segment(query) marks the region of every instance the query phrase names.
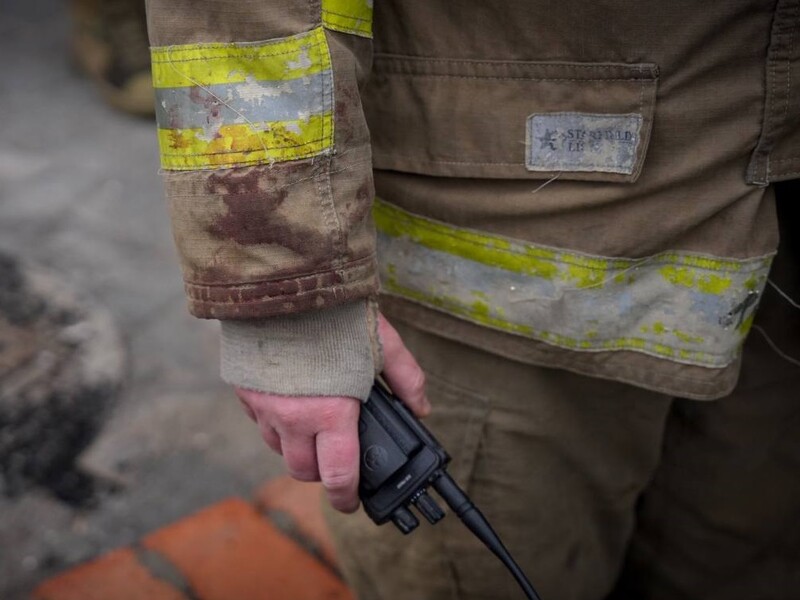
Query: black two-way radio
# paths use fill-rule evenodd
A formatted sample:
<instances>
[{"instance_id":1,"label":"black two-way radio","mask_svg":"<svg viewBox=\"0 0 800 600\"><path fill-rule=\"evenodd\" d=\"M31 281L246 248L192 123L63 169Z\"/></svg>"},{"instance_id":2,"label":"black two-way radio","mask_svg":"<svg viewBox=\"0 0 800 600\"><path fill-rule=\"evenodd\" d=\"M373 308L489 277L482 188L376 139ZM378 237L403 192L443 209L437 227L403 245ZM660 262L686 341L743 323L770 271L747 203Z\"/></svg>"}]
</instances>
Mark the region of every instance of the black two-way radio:
<instances>
[{"instance_id":1,"label":"black two-way radio","mask_svg":"<svg viewBox=\"0 0 800 600\"><path fill-rule=\"evenodd\" d=\"M359 495L367 514L378 526L391 521L406 535L419 526L419 521L411 509L412 504L432 525L444 517L444 512L427 492L428 485L433 487L462 521L507 567L529 599L540 600L538 594L485 518L445 470L450 458L446 451L401 401L392 395L380 382L376 382L367 401L362 405L359 421L359 433L361 453Z\"/></svg>"}]
</instances>

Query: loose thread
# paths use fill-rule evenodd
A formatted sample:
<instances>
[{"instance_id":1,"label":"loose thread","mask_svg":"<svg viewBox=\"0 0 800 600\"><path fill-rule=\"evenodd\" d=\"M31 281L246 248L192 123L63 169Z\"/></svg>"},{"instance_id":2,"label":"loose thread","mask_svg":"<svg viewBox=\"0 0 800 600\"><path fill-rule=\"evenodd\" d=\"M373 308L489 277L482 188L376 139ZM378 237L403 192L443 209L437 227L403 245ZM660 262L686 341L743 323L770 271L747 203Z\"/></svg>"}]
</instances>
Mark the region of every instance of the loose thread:
<instances>
[{"instance_id":1,"label":"loose thread","mask_svg":"<svg viewBox=\"0 0 800 600\"><path fill-rule=\"evenodd\" d=\"M551 183L556 180L561 176L563 172L558 172L557 174L546 181L540 185L530 193L533 194L531 195L535 194L547 186Z\"/></svg>"},{"instance_id":2,"label":"loose thread","mask_svg":"<svg viewBox=\"0 0 800 600\"><path fill-rule=\"evenodd\" d=\"M515 303L540 300L558 301L563 298L564 294L591 289L600 288L619 277L659 259L660 255L652 255L639 260L630 266L598 282L582 286L577 286L565 287L560 290L561 294L557 297L537 296L528 296L521 298L511 299L510 302Z\"/></svg>"},{"instance_id":3,"label":"loose thread","mask_svg":"<svg viewBox=\"0 0 800 600\"><path fill-rule=\"evenodd\" d=\"M770 279L768 279L767 283L792 306L797 309L800 309L800 303L794 300L775 283Z\"/></svg>"},{"instance_id":4,"label":"loose thread","mask_svg":"<svg viewBox=\"0 0 800 600\"><path fill-rule=\"evenodd\" d=\"M753 325L752 328L760 333L773 351L781 358L795 366L800 367L800 360L793 358L780 349L763 328L759 325Z\"/></svg>"}]
</instances>

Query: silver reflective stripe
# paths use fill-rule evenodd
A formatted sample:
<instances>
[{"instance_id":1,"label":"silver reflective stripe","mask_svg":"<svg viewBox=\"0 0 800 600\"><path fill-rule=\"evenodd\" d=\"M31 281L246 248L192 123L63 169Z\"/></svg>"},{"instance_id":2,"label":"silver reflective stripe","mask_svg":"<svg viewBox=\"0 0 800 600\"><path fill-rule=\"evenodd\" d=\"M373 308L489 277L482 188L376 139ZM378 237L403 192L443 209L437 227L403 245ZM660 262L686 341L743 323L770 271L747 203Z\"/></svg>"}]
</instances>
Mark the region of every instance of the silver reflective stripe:
<instances>
[{"instance_id":1,"label":"silver reflective stripe","mask_svg":"<svg viewBox=\"0 0 800 600\"><path fill-rule=\"evenodd\" d=\"M329 97L332 83L331 70L291 80L277 81L260 81L253 79L247 81L198 87L156 88L156 117L159 127L169 129L207 128L211 123L262 123L274 121L294 121L325 112L329 107L324 106L324 100Z\"/></svg>"},{"instance_id":2,"label":"silver reflective stripe","mask_svg":"<svg viewBox=\"0 0 800 600\"><path fill-rule=\"evenodd\" d=\"M411 214L378 199L374 212L378 233L378 246L383 291L479 324L573 350L589 352L628 350L699 366L722 367L734 362L749 328L767 277L772 256L740 260L714 257L685 252L667 252L641 259L610 258L560 250L466 229L461 229Z\"/></svg>"},{"instance_id":3,"label":"silver reflective stripe","mask_svg":"<svg viewBox=\"0 0 800 600\"><path fill-rule=\"evenodd\" d=\"M202 43L151 48L153 78L157 99L158 134L162 169L173 170L223 169L302 159L332 152L334 136L332 64L325 30L321 26L294 36L256 42Z\"/></svg>"}]
</instances>

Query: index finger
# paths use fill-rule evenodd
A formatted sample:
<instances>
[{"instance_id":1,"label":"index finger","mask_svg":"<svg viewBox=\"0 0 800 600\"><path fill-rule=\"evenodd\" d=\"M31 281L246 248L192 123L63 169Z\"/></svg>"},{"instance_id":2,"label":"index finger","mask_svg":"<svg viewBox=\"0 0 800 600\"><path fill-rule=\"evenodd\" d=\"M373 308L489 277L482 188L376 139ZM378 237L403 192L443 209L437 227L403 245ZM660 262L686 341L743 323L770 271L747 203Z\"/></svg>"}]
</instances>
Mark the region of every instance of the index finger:
<instances>
[{"instance_id":1,"label":"index finger","mask_svg":"<svg viewBox=\"0 0 800 600\"><path fill-rule=\"evenodd\" d=\"M426 395L424 372L410 351L406 348L399 334L389 322L381 315L379 321L379 329L384 355L384 366L383 375L393 392L419 417L427 416L431 412L431 407Z\"/></svg>"},{"instance_id":2,"label":"index finger","mask_svg":"<svg viewBox=\"0 0 800 600\"><path fill-rule=\"evenodd\" d=\"M336 429L331 429L319 432L316 437L317 456L320 478L333 507L341 512L350 513L355 511L360 506L357 492L359 476L359 445L357 419L342 424Z\"/></svg>"}]
</instances>

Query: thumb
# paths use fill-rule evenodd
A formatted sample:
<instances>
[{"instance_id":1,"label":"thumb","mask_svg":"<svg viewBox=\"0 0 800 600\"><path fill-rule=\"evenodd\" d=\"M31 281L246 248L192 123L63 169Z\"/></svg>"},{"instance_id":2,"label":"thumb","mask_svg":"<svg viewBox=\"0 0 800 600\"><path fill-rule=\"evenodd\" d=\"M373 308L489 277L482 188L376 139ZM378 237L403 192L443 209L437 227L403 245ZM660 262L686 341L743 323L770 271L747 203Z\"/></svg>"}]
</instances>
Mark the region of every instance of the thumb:
<instances>
[{"instance_id":1,"label":"thumb","mask_svg":"<svg viewBox=\"0 0 800 600\"><path fill-rule=\"evenodd\" d=\"M384 354L384 367L383 376L393 391L412 411L417 417L424 417L430 413L431 407L425 393L425 375L415 358L405 346L399 334L383 316L379 314L378 329Z\"/></svg>"}]
</instances>

